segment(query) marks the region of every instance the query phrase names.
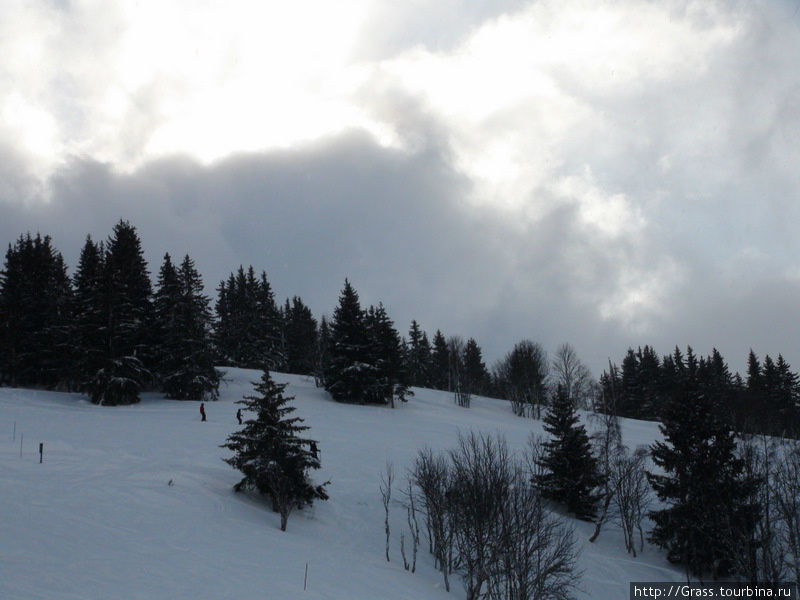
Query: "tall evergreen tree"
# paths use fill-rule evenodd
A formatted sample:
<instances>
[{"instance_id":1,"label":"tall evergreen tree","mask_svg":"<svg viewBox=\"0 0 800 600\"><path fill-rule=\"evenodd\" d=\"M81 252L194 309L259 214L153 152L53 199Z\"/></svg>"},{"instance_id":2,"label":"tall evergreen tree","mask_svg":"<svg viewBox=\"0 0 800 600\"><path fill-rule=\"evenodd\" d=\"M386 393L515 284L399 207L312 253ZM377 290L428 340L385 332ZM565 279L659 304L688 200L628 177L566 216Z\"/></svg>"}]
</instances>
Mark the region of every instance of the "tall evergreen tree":
<instances>
[{"instance_id":1,"label":"tall evergreen tree","mask_svg":"<svg viewBox=\"0 0 800 600\"><path fill-rule=\"evenodd\" d=\"M595 515L600 496L598 489L603 483L596 459L592 453L590 440L583 425L580 422L573 402L560 385L544 418L544 429L553 437L544 443L545 454L542 460L543 473L537 482L544 496L562 504L579 519L591 520Z\"/></svg>"},{"instance_id":2,"label":"tall evergreen tree","mask_svg":"<svg viewBox=\"0 0 800 600\"><path fill-rule=\"evenodd\" d=\"M408 392L408 385L403 356L402 341L383 305L379 304L377 308L371 305L365 317L365 326L367 330L369 341L369 363L375 367L373 387L368 395L374 403L389 403L394 407L395 397L405 402Z\"/></svg>"},{"instance_id":3,"label":"tall evergreen tree","mask_svg":"<svg viewBox=\"0 0 800 600\"><path fill-rule=\"evenodd\" d=\"M72 294L70 282L62 256L52 245L50 236L21 236L14 245L9 245L4 266L0 276L0 381L14 385L37 385L70 387L71 329Z\"/></svg>"},{"instance_id":4,"label":"tall evergreen tree","mask_svg":"<svg viewBox=\"0 0 800 600\"><path fill-rule=\"evenodd\" d=\"M731 429L718 418L717 398L700 390L695 376L688 376L693 368L687 367L687 376L665 406L660 429L665 439L655 443L651 448L652 460L664 473L648 473L648 478L658 497L667 507L648 514L656 525L649 536L652 542L667 550L669 561L684 563L688 570L697 575L711 572L723 576L733 563L732 556L735 551L720 535L721 530L752 531L758 516L756 507L747 503L757 482L744 476L744 461L735 455L736 443Z\"/></svg>"},{"instance_id":5,"label":"tall evergreen tree","mask_svg":"<svg viewBox=\"0 0 800 600\"><path fill-rule=\"evenodd\" d=\"M107 346L105 340L107 333L108 321L105 310L105 248L103 242L95 243L88 235L82 250L74 279L74 299L75 355L74 368L77 388L83 392L87 391L90 381L103 366L106 356Z\"/></svg>"},{"instance_id":6,"label":"tall evergreen tree","mask_svg":"<svg viewBox=\"0 0 800 600\"><path fill-rule=\"evenodd\" d=\"M414 386L423 387L427 387L431 381L429 375L431 368L431 348L426 333L422 331L417 322L413 320L410 327L408 343L407 364L407 369L409 384Z\"/></svg>"},{"instance_id":7,"label":"tall evergreen tree","mask_svg":"<svg viewBox=\"0 0 800 600\"><path fill-rule=\"evenodd\" d=\"M150 367L155 364L152 305L151 301L152 291L146 263L136 229L125 221L120 221L114 228L106 246L103 279L104 305L104 318L107 324L104 334L105 362L90 381L88 389L91 400L97 404L110 405L139 402L139 393L146 383L152 379Z\"/></svg>"},{"instance_id":8,"label":"tall evergreen tree","mask_svg":"<svg viewBox=\"0 0 800 600\"><path fill-rule=\"evenodd\" d=\"M216 305L215 343L220 359L227 363L244 368L257 368L266 363L271 369L286 369L286 359L284 348L282 317L275 301L273 291L264 271L258 278L252 265L245 271L241 265L237 272L229 276L228 280L220 283Z\"/></svg>"},{"instance_id":9,"label":"tall evergreen tree","mask_svg":"<svg viewBox=\"0 0 800 600\"><path fill-rule=\"evenodd\" d=\"M210 332L211 316L208 298L204 295L202 280L190 257L186 255L179 270L174 269L167 254L159 278L159 284L156 296L156 313L157 329L161 337L161 376L162 388L168 398L179 399L216 400L221 375L214 367L214 357Z\"/></svg>"},{"instance_id":10,"label":"tall evergreen tree","mask_svg":"<svg viewBox=\"0 0 800 600\"><path fill-rule=\"evenodd\" d=\"M482 357L482 353L481 349L474 338L469 338L465 346L464 353L464 380L463 384L468 394L484 394L487 390L489 379L489 375Z\"/></svg>"},{"instance_id":11,"label":"tall evergreen tree","mask_svg":"<svg viewBox=\"0 0 800 600\"><path fill-rule=\"evenodd\" d=\"M325 375L325 388L337 401L363 403L370 401L369 395L376 380L376 366L371 363L370 348L370 341L365 323L365 315L360 305L358 294L347 279L341 294L330 325L330 358Z\"/></svg>"},{"instance_id":12,"label":"tall evergreen tree","mask_svg":"<svg viewBox=\"0 0 800 600\"><path fill-rule=\"evenodd\" d=\"M444 336L441 331L437 329L433 339L430 375L430 382L434 389L452 391L449 380L450 370L450 360L448 344Z\"/></svg>"},{"instance_id":13,"label":"tall evergreen tree","mask_svg":"<svg viewBox=\"0 0 800 600\"><path fill-rule=\"evenodd\" d=\"M253 383L256 395L246 396L239 402L255 417L246 421L242 429L229 436L227 442L221 446L236 453L225 461L245 475L234 487L235 491L254 489L260 493L271 497L274 511L281 514L281 531L286 530L289 515L294 508L312 504L314 500L325 500L329 497L325 489L327 482L321 485L314 485L309 476L309 471L320 468L319 454L316 441L299 437L309 427L302 424L303 418L289 416L296 409L288 403L294 398L282 395L287 384L275 384L266 368L259 383Z\"/></svg>"},{"instance_id":14,"label":"tall evergreen tree","mask_svg":"<svg viewBox=\"0 0 800 600\"><path fill-rule=\"evenodd\" d=\"M325 387L325 379L330 363L331 333L326 316L322 315L316 342L314 358L314 369L315 385L318 387Z\"/></svg>"},{"instance_id":15,"label":"tall evergreen tree","mask_svg":"<svg viewBox=\"0 0 800 600\"><path fill-rule=\"evenodd\" d=\"M287 298L284 313L287 370L291 373L308 374L313 373L315 352L317 340L317 323L310 309L305 305L300 297L293 296L291 304Z\"/></svg>"}]
</instances>

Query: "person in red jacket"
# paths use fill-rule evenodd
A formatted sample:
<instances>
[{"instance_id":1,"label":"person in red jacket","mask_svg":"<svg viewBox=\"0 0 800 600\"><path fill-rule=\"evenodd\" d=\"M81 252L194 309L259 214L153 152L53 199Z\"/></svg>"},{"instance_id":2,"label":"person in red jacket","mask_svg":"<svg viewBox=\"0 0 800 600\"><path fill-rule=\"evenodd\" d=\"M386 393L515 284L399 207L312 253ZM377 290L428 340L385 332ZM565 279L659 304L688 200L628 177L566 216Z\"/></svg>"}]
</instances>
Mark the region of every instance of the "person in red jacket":
<instances>
[{"instance_id":1,"label":"person in red jacket","mask_svg":"<svg viewBox=\"0 0 800 600\"><path fill-rule=\"evenodd\" d=\"M206 415L203 402L202 401L200 407L201 421L206 421Z\"/></svg>"}]
</instances>

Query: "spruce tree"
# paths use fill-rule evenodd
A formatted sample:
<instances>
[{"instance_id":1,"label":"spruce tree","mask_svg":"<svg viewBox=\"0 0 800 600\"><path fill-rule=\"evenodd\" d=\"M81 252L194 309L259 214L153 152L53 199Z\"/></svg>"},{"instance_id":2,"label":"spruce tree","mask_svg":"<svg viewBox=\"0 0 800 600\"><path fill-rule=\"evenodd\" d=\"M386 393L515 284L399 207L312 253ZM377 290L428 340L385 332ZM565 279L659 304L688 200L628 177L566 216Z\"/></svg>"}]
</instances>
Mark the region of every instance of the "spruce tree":
<instances>
[{"instance_id":1,"label":"spruce tree","mask_svg":"<svg viewBox=\"0 0 800 600\"><path fill-rule=\"evenodd\" d=\"M0 376L4 382L14 385L43 385L49 387L71 387L72 330L71 326L72 298L71 285L62 256L52 245L50 236L21 236L14 245L9 245L3 270L0 275Z\"/></svg>"},{"instance_id":2,"label":"spruce tree","mask_svg":"<svg viewBox=\"0 0 800 600\"><path fill-rule=\"evenodd\" d=\"M365 325L368 336L368 349L369 355L368 362L375 367L372 389L367 394L368 401L376 403L390 403L394 408L394 400L396 395L401 401L406 401L405 397L409 392L403 357L402 341L383 305L379 303L378 307L370 307L365 317Z\"/></svg>"},{"instance_id":3,"label":"spruce tree","mask_svg":"<svg viewBox=\"0 0 800 600\"><path fill-rule=\"evenodd\" d=\"M152 378L151 367L155 366L156 358L155 345L153 337L152 290L146 263L136 229L125 221L120 221L114 228L106 246L103 278L103 317L107 325L104 334L105 358L102 367L95 373L88 386L88 392L93 403L105 405L130 404L139 401L139 393Z\"/></svg>"},{"instance_id":4,"label":"spruce tree","mask_svg":"<svg viewBox=\"0 0 800 600\"><path fill-rule=\"evenodd\" d=\"M450 383L449 379L450 369L450 362L449 350L446 339L440 330L437 330L434 336L432 350L431 363L430 382L434 389L450 391Z\"/></svg>"},{"instance_id":5,"label":"spruce tree","mask_svg":"<svg viewBox=\"0 0 800 600\"><path fill-rule=\"evenodd\" d=\"M305 305L300 297L294 296L291 302L287 299L284 309L287 371L291 373L304 374L311 374L314 370L314 359L317 340L317 323L310 309Z\"/></svg>"},{"instance_id":6,"label":"spruce tree","mask_svg":"<svg viewBox=\"0 0 800 600\"><path fill-rule=\"evenodd\" d=\"M469 394L482 394L487 391L489 379L489 375L482 357L482 353L481 349L474 338L469 338L464 349L464 383L465 391Z\"/></svg>"},{"instance_id":7,"label":"spruce tree","mask_svg":"<svg viewBox=\"0 0 800 600\"><path fill-rule=\"evenodd\" d=\"M74 365L77 388L83 392L87 391L91 379L102 368L106 355L105 338L108 324L105 312L104 272L105 249L102 241L96 245L88 235L82 250L74 279L74 317L75 336L74 343L76 348Z\"/></svg>"},{"instance_id":8,"label":"spruce tree","mask_svg":"<svg viewBox=\"0 0 800 600\"><path fill-rule=\"evenodd\" d=\"M725 575L733 563L732 556L737 551L719 532L734 530L750 538L758 516L757 507L747 503L757 482L745 476L743 459L737 457L735 436L729 427L719 419L718 398L700 389L696 377L688 374L697 371L689 367L687 362L686 375L665 406L660 428L665 440L651 445L652 460L664 473L648 473L648 478L656 494L667 507L648 513L655 524L649 539L667 551L668 560L685 564L687 569L698 576L711 571L714 575Z\"/></svg>"},{"instance_id":9,"label":"spruce tree","mask_svg":"<svg viewBox=\"0 0 800 600\"><path fill-rule=\"evenodd\" d=\"M294 508L312 504L314 500L327 500L328 496L325 487L327 483L316 485L309 479L309 470L320 468L317 441L299 437L309 427L302 425L303 419L290 416L295 409L289 403L293 398L282 395L287 384L275 384L268 371L264 369L260 382L254 384L256 395L246 396L239 402L254 418L245 421L242 428L228 437L227 443L221 446L235 452L234 456L224 461L243 473L244 477L233 487L237 491L253 489L271 498L274 511L281 514L281 530L285 531L289 515Z\"/></svg>"},{"instance_id":10,"label":"spruce tree","mask_svg":"<svg viewBox=\"0 0 800 600\"><path fill-rule=\"evenodd\" d=\"M362 403L370 401L370 394L375 387L377 369L371 362L370 341L365 324L365 315L360 305L358 294L349 282L345 279L345 285L342 291L330 325L330 358L325 375L325 388L336 401Z\"/></svg>"},{"instance_id":11,"label":"spruce tree","mask_svg":"<svg viewBox=\"0 0 800 600\"><path fill-rule=\"evenodd\" d=\"M596 459L593 455L589 438L583 425L579 421L573 399L572 400L560 385L544 418L544 429L553 437L544 443L545 454L542 460L543 473L537 481L543 496L562 504L579 519L591 520L595 515L600 496L597 490L603 483Z\"/></svg>"},{"instance_id":12,"label":"spruce tree","mask_svg":"<svg viewBox=\"0 0 800 600\"><path fill-rule=\"evenodd\" d=\"M324 314L320 319L320 324L315 346L314 359L314 375L316 387L325 387L325 378L328 371L330 360L331 336L327 318Z\"/></svg>"},{"instance_id":13,"label":"spruce tree","mask_svg":"<svg viewBox=\"0 0 800 600\"><path fill-rule=\"evenodd\" d=\"M161 338L161 388L170 399L216 400L221 375L214 367L214 357L210 333L211 317L208 298L203 294L202 278L197 271L191 258L186 254L179 270L174 269L167 254L159 277L158 291L156 295L156 313L157 329Z\"/></svg>"}]
</instances>

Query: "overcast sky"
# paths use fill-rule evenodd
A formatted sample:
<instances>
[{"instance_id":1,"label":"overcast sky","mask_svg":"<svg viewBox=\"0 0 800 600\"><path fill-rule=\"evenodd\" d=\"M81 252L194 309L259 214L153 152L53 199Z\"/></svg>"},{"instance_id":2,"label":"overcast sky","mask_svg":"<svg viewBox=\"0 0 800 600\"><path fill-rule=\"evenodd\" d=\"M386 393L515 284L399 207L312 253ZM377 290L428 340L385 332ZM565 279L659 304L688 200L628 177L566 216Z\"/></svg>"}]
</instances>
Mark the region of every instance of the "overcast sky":
<instances>
[{"instance_id":1,"label":"overcast sky","mask_svg":"<svg viewBox=\"0 0 800 600\"><path fill-rule=\"evenodd\" d=\"M524 337L540 342L550 352L569 341L597 376L609 358L619 361L627 348L651 343L661 355L688 344L705 356L716 346L735 369L742 369L749 348L800 364L800 8L798 0L715 2L414 0L410 2L360 0L272 2L108 0L3 1L0 6L0 239L4 246L25 231L49 233L72 269L86 234L103 240L121 217L138 227L153 273L165 253L193 256L210 292L239 263L266 270L279 300L299 294L318 315L331 312L347 276L366 304L383 301L403 334L414 317L426 330L477 338L489 365Z\"/></svg>"}]
</instances>

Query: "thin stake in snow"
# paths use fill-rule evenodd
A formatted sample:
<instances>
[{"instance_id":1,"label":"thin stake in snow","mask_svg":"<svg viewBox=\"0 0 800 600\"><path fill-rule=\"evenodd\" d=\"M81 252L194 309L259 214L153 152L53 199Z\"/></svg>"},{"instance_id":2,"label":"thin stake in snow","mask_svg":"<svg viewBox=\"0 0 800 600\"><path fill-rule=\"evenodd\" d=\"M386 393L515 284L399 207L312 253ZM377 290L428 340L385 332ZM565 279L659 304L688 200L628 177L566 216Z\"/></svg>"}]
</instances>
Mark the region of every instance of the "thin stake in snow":
<instances>
[{"instance_id":1,"label":"thin stake in snow","mask_svg":"<svg viewBox=\"0 0 800 600\"><path fill-rule=\"evenodd\" d=\"M307 585L308 566L308 562L306 562L305 566L304 585L304 591L306 591Z\"/></svg>"},{"instance_id":2,"label":"thin stake in snow","mask_svg":"<svg viewBox=\"0 0 800 600\"><path fill-rule=\"evenodd\" d=\"M43 462L43 442L40 442L39 446L40 460L40 464L44 463Z\"/></svg>"}]
</instances>

